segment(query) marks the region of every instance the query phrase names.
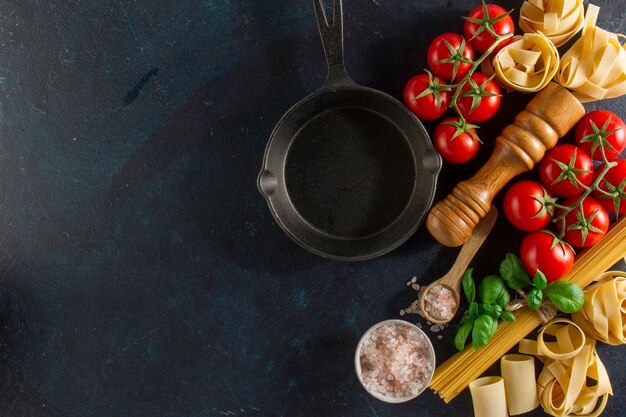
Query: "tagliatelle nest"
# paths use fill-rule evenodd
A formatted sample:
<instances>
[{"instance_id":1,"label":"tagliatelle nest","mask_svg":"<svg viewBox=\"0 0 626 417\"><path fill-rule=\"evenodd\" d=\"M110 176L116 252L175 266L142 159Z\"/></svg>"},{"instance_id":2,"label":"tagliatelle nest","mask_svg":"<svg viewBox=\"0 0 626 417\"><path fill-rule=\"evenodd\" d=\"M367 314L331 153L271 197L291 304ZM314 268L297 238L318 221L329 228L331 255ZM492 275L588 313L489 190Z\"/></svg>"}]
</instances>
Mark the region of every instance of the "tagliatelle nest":
<instances>
[{"instance_id":1,"label":"tagliatelle nest","mask_svg":"<svg viewBox=\"0 0 626 417\"><path fill-rule=\"evenodd\" d=\"M582 310L572 314L572 319L589 335L607 344L618 345L626 343L626 273L617 271L608 271L600 276L597 282L585 290L585 300Z\"/></svg>"},{"instance_id":2,"label":"tagliatelle nest","mask_svg":"<svg viewBox=\"0 0 626 417\"><path fill-rule=\"evenodd\" d=\"M534 33L541 32L558 47L564 44L576 34L580 31L584 23L584 8L582 0L526 0L523 4L520 10L520 15L519 26L525 32L530 32Z\"/></svg>"},{"instance_id":3,"label":"tagliatelle nest","mask_svg":"<svg viewBox=\"0 0 626 417\"><path fill-rule=\"evenodd\" d=\"M587 11L582 36L562 57L559 71L555 80L565 87L573 91L575 96L582 102L586 102L608 98L617 97L626 93L626 50L620 42L620 38L626 38L623 34L615 34L599 28L595 25L600 7L589 5Z\"/></svg>"},{"instance_id":4,"label":"tagliatelle nest","mask_svg":"<svg viewBox=\"0 0 626 417\"><path fill-rule=\"evenodd\" d=\"M559 54L554 44L543 34L539 33L528 33L521 37L514 39L512 43L503 48L494 58L493 66L499 82L506 86L522 92L535 92L540 90L550 82L559 68Z\"/></svg>"},{"instance_id":5,"label":"tagliatelle nest","mask_svg":"<svg viewBox=\"0 0 626 417\"><path fill-rule=\"evenodd\" d=\"M536 341L527 339L520 341L519 352L536 356L544 364L537 381L538 394L540 403L545 412L553 416L580 416L595 417L602 413L606 405L608 396L613 394L607 371L600 359L595 348L596 340L586 337L584 331L574 323L565 319L557 319L542 327ZM548 336L556 341L547 341L544 336Z\"/></svg>"}]
</instances>

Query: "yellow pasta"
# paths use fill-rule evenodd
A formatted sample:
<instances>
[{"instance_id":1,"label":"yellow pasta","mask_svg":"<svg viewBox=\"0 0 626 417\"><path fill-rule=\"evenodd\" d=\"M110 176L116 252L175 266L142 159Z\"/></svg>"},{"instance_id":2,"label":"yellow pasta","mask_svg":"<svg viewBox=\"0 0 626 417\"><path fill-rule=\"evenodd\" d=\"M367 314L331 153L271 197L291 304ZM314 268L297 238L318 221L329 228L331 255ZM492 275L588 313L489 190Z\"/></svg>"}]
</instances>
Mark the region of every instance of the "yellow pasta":
<instances>
[{"instance_id":1,"label":"yellow pasta","mask_svg":"<svg viewBox=\"0 0 626 417\"><path fill-rule=\"evenodd\" d=\"M595 348L595 340L586 338L583 330L570 320L562 319L557 319L544 326L539 332L537 341L527 340L520 341L519 349L520 353L533 354L545 363L537 381L539 402L546 413L555 416L568 416L572 415L589 417L599 415L603 410L609 395L612 395L612 390L607 372L598 355ZM545 335L551 336L557 340L553 342L545 342Z\"/></svg>"},{"instance_id":2,"label":"yellow pasta","mask_svg":"<svg viewBox=\"0 0 626 417\"><path fill-rule=\"evenodd\" d=\"M564 44L576 34L580 31L584 23L584 8L582 0L528 0L521 4L519 26L525 33L534 33L541 32L558 47Z\"/></svg>"},{"instance_id":3,"label":"yellow pasta","mask_svg":"<svg viewBox=\"0 0 626 417\"><path fill-rule=\"evenodd\" d=\"M585 19L582 36L562 57L560 67L556 79L561 85L573 91L575 96L582 102L586 102L608 98L618 97L626 93L626 51L619 40L625 35L611 33L595 26L599 8L594 5L589 5Z\"/></svg>"},{"instance_id":4,"label":"yellow pasta","mask_svg":"<svg viewBox=\"0 0 626 417\"><path fill-rule=\"evenodd\" d=\"M534 358L532 356L515 354L510 354L501 357L501 374L504 381L507 407L510 415L512 416L526 413L535 409L539 404L537 395Z\"/></svg>"},{"instance_id":5,"label":"yellow pasta","mask_svg":"<svg viewBox=\"0 0 626 417\"><path fill-rule=\"evenodd\" d=\"M527 308L523 308L515 312L516 322L504 322L500 323L497 331L486 346L477 350L473 349L468 345L463 351L458 353L437 367L434 375L429 386L447 403L453 399L465 389L471 381L475 380L494 363L537 327L541 324L536 312ZM596 278L626 255L626 216L622 216L611 228L605 237L595 245L579 254L571 271L564 279L574 282L584 288L593 282Z\"/></svg>"},{"instance_id":6,"label":"yellow pasta","mask_svg":"<svg viewBox=\"0 0 626 417\"><path fill-rule=\"evenodd\" d=\"M550 82L559 68L559 54L554 44L542 33L529 33L515 39L498 53L494 59L493 66L498 79L502 84L522 92L535 92L540 90Z\"/></svg>"},{"instance_id":7,"label":"yellow pasta","mask_svg":"<svg viewBox=\"0 0 626 417\"><path fill-rule=\"evenodd\" d=\"M572 320L588 334L596 339L608 344L617 345L626 343L626 273L615 271L609 271L599 277L598 282L589 287L585 291L585 302L582 310L572 315Z\"/></svg>"},{"instance_id":8,"label":"yellow pasta","mask_svg":"<svg viewBox=\"0 0 626 417\"><path fill-rule=\"evenodd\" d=\"M474 417L508 417L504 383L502 377L488 376L473 381L469 386L472 398L474 413Z\"/></svg>"}]
</instances>

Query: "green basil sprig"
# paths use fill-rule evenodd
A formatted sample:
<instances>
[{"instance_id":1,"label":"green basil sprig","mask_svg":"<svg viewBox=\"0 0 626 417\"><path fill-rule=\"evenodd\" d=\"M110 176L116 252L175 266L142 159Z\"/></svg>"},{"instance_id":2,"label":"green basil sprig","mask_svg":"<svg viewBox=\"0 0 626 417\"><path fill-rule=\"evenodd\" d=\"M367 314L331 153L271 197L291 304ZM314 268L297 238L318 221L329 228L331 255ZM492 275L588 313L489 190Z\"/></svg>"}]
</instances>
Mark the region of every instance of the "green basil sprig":
<instances>
[{"instance_id":1,"label":"green basil sprig","mask_svg":"<svg viewBox=\"0 0 626 417\"><path fill-rule=\"evenodd\" d=\"M555 281L548 284L545 274L538 270L531 281L520 259L512 253L508 253L505 259L500 265L500 273L509 288L517 290L528 287L532 287L528 292L528 304L529 308L536 310L540 308L546 295L558 310L565 313L570 313L575 312L581 309L584 301L584 294L582 289L576 284L562 280Z\"/></svg>"},{"instance_id":2,"label":"green basil sprig","mask_svg":"<svg viewBox=\"0 0 626 417\"><path fill-rule=\"evenodd\" d=\"M457 349L462 350L471 334L472 346L475 349L485 346L496 331L498 326L498 319L501 318L506 321L514 321L515 317L511 312L504 310L504 306L509 302L510 296L504 280L498 276L493 275L484 278L478 286L478 298L473 277L473 268L469 268L462 277L462 285L464 294L470 306L461 319L461 326L456 334L454 342Z\"/></svg>"},{"instance_id":3,"label":"green basil sprig","mask_svg":"<svg viewBox=\"0 0 626 417\"><path fill-rule=\"evenodd\" d=\"M464 314L461 320L461 324L454 341L458 350L462 350L471 335L472 348L477 349L487 344L497 329L499 319L510 322L515 321L515 316L512 312L505 309L510 300L509 290L524 290L528 293L527 305L534 310L539 309L547 297L558 310L565 313L576 312L582 308L584 301L584 292L578 285L567 281L559 280L548 284L545 274L538 270L532 280L528 274L521 260L514 254L508 253L499 266L500 275L490 275L483 278L477 289L473 276L473 268L468 268L462 278L463 293L469 304L469 308Z\"/></svg>"},{"instance_id":4,"label":"green basil sprig","mask_svg":"<svg viewBox=\"0 0 626 417\"><path fill-rule=\"evenodd\" d=\"M582 289L577 285L567 281L561 280L553 282L545 288L545 293L553 303L557 309L565 313L571 313L579 311L583 307L584 301L584 294Z\"/></svg>"},{"instance_id":5,"label":"green basil sprig","mask_svg":"<svg viewBox=\"0 0 626 417\"><path fill-rule=\"evenodd\" d=\"M521 289L531 285L530 279L520 259L515 255L511 253L507 253L506 257L501 263L499 269L500 274L506 283L508 287L514 290Z\"/></svg>"}]
</instances>

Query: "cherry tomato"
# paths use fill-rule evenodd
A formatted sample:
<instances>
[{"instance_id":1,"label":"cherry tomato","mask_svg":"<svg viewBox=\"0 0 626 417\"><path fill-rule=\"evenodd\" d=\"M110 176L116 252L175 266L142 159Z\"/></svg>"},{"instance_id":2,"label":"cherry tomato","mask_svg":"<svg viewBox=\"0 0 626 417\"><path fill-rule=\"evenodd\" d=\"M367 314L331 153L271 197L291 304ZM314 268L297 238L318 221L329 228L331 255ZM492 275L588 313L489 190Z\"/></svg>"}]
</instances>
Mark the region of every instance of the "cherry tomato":
<instances>
[{"instance_id":1,"label":"cherry tomato","mask_svg":"<svg viewBox=\"0 0 626 417\"><path fill-rule=\"evenodd\" d=\"M551 234L544 231L537 231L529 233L522 241L520 252L520 257L528 273L533 277L536 273L538 269L545 274L546 278L549 282L555 281L566 275L571 269L574 263L575 255L573 249L568 245L560 241Z\"/></svg>"},{"instance_id":2,"label":"cherry tomato","mask_svg":"<svg viewBox=\"0 0 626 417\"><path fill-rule=\"evenodd\" d=\"M539 176L542 183L549 191L556 195L563 197L571 197L581 194L584 190L577 181L589 187L593 180L593 164L591 159L587 153L582 148L567 144L563 144L556 146L547 152L539 164Z\"/></svg>"},{"instance_id":3,"label":"cherry tomato","mask_svg":"<svg viewBox=\"0 0 626 417\"><path fill-rule=\"evenodd\" d=\"M461 35L454 33L445 33L436 37L431 43L427 52L427 56L428 66L434 74L443 79L449 81L459 79L465 76L471 67L471 63L474 57L474 53L472 48ZM453 54L448 45L455 51Z\"/></svg>"},{"instance_id":4,"label":"cherry tomato","mask_svg":"<svg viewBox=\"0 0 626 417\"><path fill-rule=\"evenodd\" d=\"M466 162L472 158L477 153L479 142L475 136L477 132L472 128L468 129L472 134L462 131L459 133L460 126L447 123L459 123L459 117L451 117L442 120L435 129L433 137L433 144L444 160L453 164L458 164Z\"/></svg>"},{"instance_id":5,"label":"cherry tomato","mask_svg":"<svg viewBox=\"0 0 626 417\"><path fill-rule=\"evenodd\" d=\"M491 80L485 75L481 73L473 73L470 80L462 86L461 98L457 102L459 110L465 119L471 122L481 122L490 119L497 111L500 105L501 100L500 89L495 81ZM472 111L472 106L476 99L479 103L476 108ZM467 92L471 92L472 96L462 96Z\"/></svg>"},{"instance_id":6,"label":"cherry tomato","mask_svg":"<svg viewBox=\"0 0 626 417\"><path fill-rule=\"evenodd\" d=\"M512 19L506 10L499 6L492 4L488 4L477 7L471 11L468 18L472 20L466 20L464 24L464 34L476 52L485 53L495 41L494 37L485 29L481 30L481 25L475 20L482 21L490 20L496 34L500 36L507 34L513 34L515 27ZM502 40L494 50L495 53L511 42L512 37ZM487 11L487 18L485 18L484 7Z\"/></svg>"},{"instance_id":7,"label":"cherry tomato","mask_svg":"<svg viewBox=\"0 0 626 417\"><path fill-rule=\"evenodd\" d=\"M509 221L517 228L526 231L533 231L540 230L548 224L552 217L554 210L554 205L555 200L549 192L542 187L538 182L526 180L515 184L506 192L503 203L505 214Z\"/></svg>"},{"instance_id":8,"label":"cherry tomato","mask_svg":"<svg viewBox=\"0 0 626 417\"><path fill-rule=\"evenodd\" d=\"M608 160L612 160L618 157L622 151L626 148L626 126L622 120L614 113L604 110L597 110L588 113L580 120L575 129L575 142L596 160L604 161L601 148L604 148L605 155Z\"/></svg>"},{"instance_id":9,"label":"cherry tomato","mask_svg":"<svg viewBox=\"0 0 626 417\"><path fill-rule=\"evenodd\" d=\"M420 119L425 121L437 119L443 115L447 109L450 101L450 91L440 90L440 87L445 87L446 84L439 79L426 73L416 75L410 79L405 86L403 96L405 105ZM419 98L418 97L426 91L425 95Z\"/></svg>"},{"instance_id":10,"label":"cherry tomato","mask_svg":"<svg viewBox=\"0 0 626 417\"><path fill-rule=\"evenodd\" d=\"M612 161L618 164L609 169L599 184L599 188L604 191L614 194L613 198L604 195L597 191L592 192L598 199L598 200L609 212L617 212L620 214L626 214L626 160L622 159ZM596 169L595 180L604 169L604 163Z\"/></svg>"},{"instance_id":11,"label":"cherry tomato","mask_svg":"<svg viewBox=\"0 0 626 417\"><path fill-rule=\"evenodd\" d=\"M565 220L565 232L563 238L565 241L576 247L589 247L594 245L608 232L609 218L607 210L594 197L586 197L582 203L582 213L580 210L579 198L575 197L564 201L562 205L575 208L566 215ZM563 222L559 220L556 224L558 232L563 234ZM557 218L564 213L563 209L559 209L556 214Z\"/></svg>"}]
</instances>

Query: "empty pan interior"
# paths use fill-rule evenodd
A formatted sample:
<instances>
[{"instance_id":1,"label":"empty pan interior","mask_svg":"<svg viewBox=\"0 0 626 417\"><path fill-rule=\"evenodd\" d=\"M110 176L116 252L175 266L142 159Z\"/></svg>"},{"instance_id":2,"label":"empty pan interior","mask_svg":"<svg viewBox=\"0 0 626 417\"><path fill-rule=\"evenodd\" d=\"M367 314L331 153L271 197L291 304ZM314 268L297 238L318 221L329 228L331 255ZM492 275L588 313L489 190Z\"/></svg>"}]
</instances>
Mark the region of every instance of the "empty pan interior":
<instances>
[{"instance_id":1,"label":"empty pan interior","mask_svg":"<svg viewBox=\"0 0 626 417\"><path fill-rule=\"evenodd\" d=\"M374 234L387 227L397 219L409 202L415 182L415 163L409 143L400 130L384 116L365 107L337 107L321 112L305 124L296 135L288 152L285 169L285 180L288 194L295 208L305 220L318 229L333 236L349 239L365 237Z\"/></svg>"},{"instance_id":2,"label":"empty pan interior","mask_svg":"<svg viewBox=\"0 0 626 417\"><path fill-rule=\"evenodd\" d=\"M420 122L398 101L381 92L361 86L351 86L333 89L323 89L311 95L289 110L277 125L268 143L258 184L261 191L267 199L271 211L279 226L301 246L319 255L335 259L356 260L373 258L389 251L401 244L417 229L433 200L437 175L441 165L440 157L433 149L427 134Z\"/></svg>"}]
</instances>

